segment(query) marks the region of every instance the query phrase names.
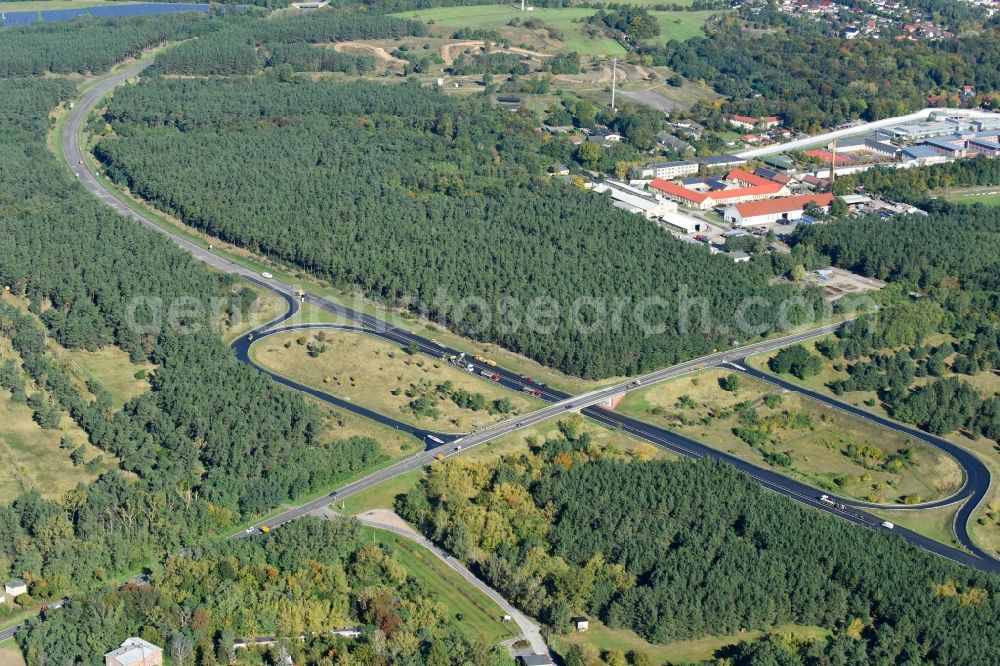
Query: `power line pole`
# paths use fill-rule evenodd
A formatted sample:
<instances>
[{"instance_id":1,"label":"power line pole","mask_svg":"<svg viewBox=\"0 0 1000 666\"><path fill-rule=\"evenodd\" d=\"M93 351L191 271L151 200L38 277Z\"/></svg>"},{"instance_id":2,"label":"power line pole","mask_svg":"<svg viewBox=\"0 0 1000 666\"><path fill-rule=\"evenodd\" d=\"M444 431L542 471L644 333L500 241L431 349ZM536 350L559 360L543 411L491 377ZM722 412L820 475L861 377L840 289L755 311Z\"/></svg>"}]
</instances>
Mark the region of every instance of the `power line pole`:
<instances>
[{"instance_id":1,"label":"power line pole","mask_svg":"<svg viewBox=\"0 0 1000 666\"><path fill-rule=\"evenodd\" d=\"M612 111L616 111L615 103L616 85L617 63L617 58L613 58L613 75L612 88L611 105Z\"/></svg>"}]
</instances>

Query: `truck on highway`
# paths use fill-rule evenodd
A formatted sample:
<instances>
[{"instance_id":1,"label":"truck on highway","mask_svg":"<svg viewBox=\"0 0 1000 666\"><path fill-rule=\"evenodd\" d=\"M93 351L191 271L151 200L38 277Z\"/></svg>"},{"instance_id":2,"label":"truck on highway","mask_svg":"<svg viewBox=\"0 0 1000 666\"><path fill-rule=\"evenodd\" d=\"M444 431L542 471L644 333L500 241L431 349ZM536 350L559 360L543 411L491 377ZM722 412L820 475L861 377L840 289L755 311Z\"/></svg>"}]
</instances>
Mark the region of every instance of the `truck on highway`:
<instances>
[{"instance_id":1,"label":"truck on highway","mask_svg":"<svg viewBox=\"0 0 1000 666\"><path fill-rule=\"evenodd\" d=\"M488 366L493 367L497 366L497 362L491 359L488 359L485 361Z\"/></svg>"},{"instance_id":2,"label":"truck on highway","mask_svg":"<svg viewBox=\"0 0 1000 666\"><path fill-rule=\"evenodd\" d=\"M270 526L265 525L260 528L260 529L262 533L266 534L270 532L271 530Z\"/></svg>"},{"instance_id":3,"label":"truck on highway","mask_svg":"<svg viewBox=\"0 0 1000 666\"><path fill-rule=\"evenodd\" d=\"M435 455L435 459L439 461L444 461L446 457L443 453L439 453Z\"/></svg>"},{"instance_id":4,"label":"truck on highway","mask_svg":"<svg viewBox=\"0 0 1000 666\"><path fill-rule=\"evenodd\" d=\"M482 356L478 354L477 354L473 357L476 361L485 363L486 359Z\"/></svg>"},{"instance_id":5,"label":"truck on highway","mask_svg":"<svg viewBox=\"0 0 1000 666\"><path fill-rule=\"evenodd\" d=\"M833 501L829 496L824 494L820 496L819 501L825 505L829 506L837 510L842 511L846 510L846 505Z\"/></svg>"}]
</instances>

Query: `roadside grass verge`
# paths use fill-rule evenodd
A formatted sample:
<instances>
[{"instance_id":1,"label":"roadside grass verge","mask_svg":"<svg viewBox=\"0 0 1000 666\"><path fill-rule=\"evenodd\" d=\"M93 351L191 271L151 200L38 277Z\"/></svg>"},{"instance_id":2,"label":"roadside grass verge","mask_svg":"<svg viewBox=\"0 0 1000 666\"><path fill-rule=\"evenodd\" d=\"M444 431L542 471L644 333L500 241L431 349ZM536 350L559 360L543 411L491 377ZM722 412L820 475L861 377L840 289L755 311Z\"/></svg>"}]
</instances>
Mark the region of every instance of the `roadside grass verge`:
<instances>
[{"instance_id":1,"label":"roadside grass verge","mask_svg":"<svg viewBox=\"0 0 1000 666\"><path fill-rule=\"evenodd\" d=\"M670 428L762 467L769 467L826 491L863 500L887 504L933 500L950 495L961 487L963 477L961 469L953 459L927 444L824 405L796 393L782 393L780 389L757 379L736 373L741 387L735 392L726 391L719 384L730 373L720 369L709 369L629 393L620 403L619 410L650 422ZM759 444L751 445L733 431L749 425L739 417L741 403L755 410L764 433ZM888 464L889 457L904 449L910 450L908 461L897 467ZM764 401L769 396L774 401L770 407Z\"/></svg>"},{"instance_id":2,"label":"roadside grass verge","mask_svg":"<svg viewBox=\"0 0 1000 666\"><path fill-rule=\"evenodd\" d=\"M504 612L492 601L423 547L404 537L388 531L365 527L372 532L375 542L390 547L396 555L398 561L407 571L409 575L420 582L428 590L429 596L448 608L449 618L468 638L492 645L516 635L516 629L501 623Z\"/></svg>"}]
</instances>

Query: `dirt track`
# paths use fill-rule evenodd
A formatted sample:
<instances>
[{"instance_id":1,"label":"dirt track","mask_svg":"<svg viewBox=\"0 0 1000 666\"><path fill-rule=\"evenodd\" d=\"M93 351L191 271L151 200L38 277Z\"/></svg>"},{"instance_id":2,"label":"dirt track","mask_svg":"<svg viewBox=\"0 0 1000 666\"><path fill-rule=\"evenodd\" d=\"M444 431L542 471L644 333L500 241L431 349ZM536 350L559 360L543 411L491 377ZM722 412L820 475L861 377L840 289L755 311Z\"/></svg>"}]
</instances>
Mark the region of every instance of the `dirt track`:
<instances>
[{"instance_id":1,"label":"dirt track","mask_svg":"<svg viewBox=\"0 0 1000 666\"><path fill-rule=\"evenodd\" d=\"M361 42L340 42L333 45L333 49L337 52L343 52L348 49L358 51L364 51L387 63L400 64L405 65L407 61L391 56L384 48L375 46Z\"/></svg>"},{"instance_id":2,"label":"dirt track","mask_svg":"<svg viewBox=\"0 0 1000 666\"><path fill-rule=\"evenodd\" d=\"M456 49L459 51L469 48L482 48L486 43L478 39L469 41L458 42L441 45L441 56L444 64L450 66L454 61L455 57L454 53ZM500 46L494 45L492 50L503 52L507 52L541 59L551 57L547 54L516 47L505 48Z\"/></svg>"}]
</instances>

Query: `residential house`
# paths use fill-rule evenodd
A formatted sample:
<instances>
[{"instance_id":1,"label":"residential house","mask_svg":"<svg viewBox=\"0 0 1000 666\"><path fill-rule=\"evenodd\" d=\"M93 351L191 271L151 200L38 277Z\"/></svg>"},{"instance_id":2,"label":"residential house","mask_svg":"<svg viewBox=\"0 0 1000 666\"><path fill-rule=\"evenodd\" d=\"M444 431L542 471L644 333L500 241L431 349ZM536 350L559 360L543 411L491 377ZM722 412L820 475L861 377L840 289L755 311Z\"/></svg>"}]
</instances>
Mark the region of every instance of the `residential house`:
<instances>
[{"instance_id":1,"label":"residential house","mask_svg":"<svg viewBox=\"0 0 1000 666\"><path fill-rule=\"evenodd\" d=\"M678 151L682 153L692 151L693 147L687 142L665 131L661 131L656 136L658 142L666 148Z\"/></svg>"},{"instance_id":2,"label":"residential house","mask_svg":"<svg viewBox=\"0 0 1000 666\"><path fill-rule=\"evenodd\" d=\"M753 129L757 126L758 122L757 118L739 115L734 115L728 120L729 124L735 127L749 130Z\"/></svg>"},{"instance_id":3,"label":"residential house","mask_svg":"<svg viewBox=\"0 0 1000 666\"><path fill-rule=\"evenodd\" d=\"M16 597L27 594L27 584L22 580L16 578L5 583L4 588L4 600L12 602Z\"/></svg>"},{"instance_id":4,"label":"residential house","mask_svg":"<svg viewBox=\"0 0 1000 666\"><path fill-rule=\"evenodd\" d=\"M130 637L123 642L120 647L104 655L105 666L161 666L163 662L163 652L161 648L149 642L137 637Z\"/></svg>"}]
</instances>

